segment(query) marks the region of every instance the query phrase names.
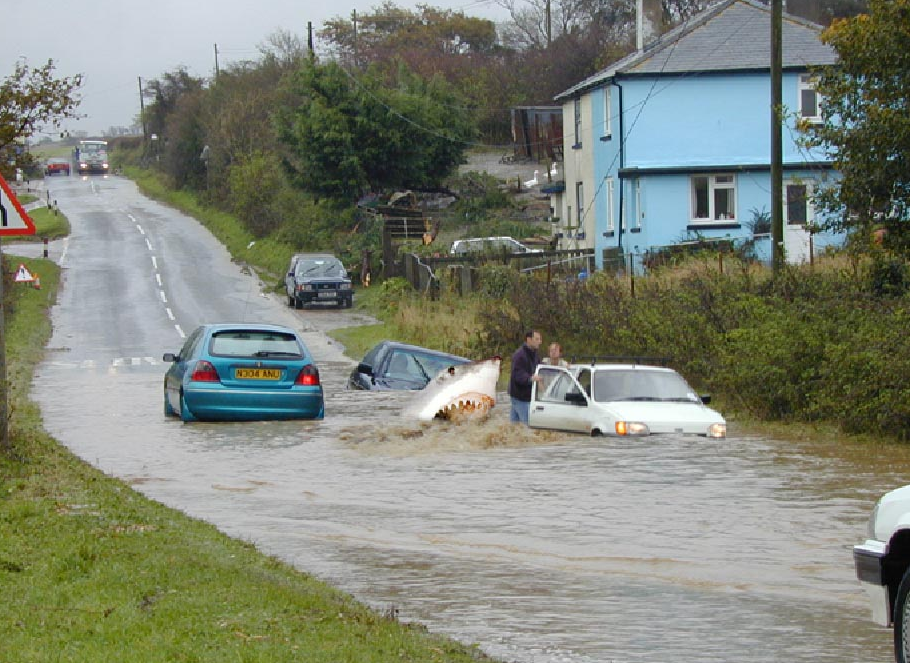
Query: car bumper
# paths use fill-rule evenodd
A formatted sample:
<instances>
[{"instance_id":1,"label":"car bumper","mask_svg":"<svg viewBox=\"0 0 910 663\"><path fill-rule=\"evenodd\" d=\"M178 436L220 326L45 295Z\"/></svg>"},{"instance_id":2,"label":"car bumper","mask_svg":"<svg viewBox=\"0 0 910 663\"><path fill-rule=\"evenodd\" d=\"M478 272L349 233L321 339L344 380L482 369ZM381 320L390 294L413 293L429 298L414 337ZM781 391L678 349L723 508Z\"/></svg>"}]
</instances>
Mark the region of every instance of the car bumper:
<instances>
[{"instance_id":1,"label":"car bumper","mask_svg":"<svg viewBox=\"0 0 910 663\"><path fill-rule=\"evenodd\" d=\"M321 387L296 387L284 390L243 389L218 387L184 387L184 397L187 407L197 419L206 420L241 421L276 419L322 419L324 415L324 397Z\"/></svg>"},{"instance_id":2,"label":"car bumper","mask_svg":"<svg viewBox=\"0 0 910 663\"><path fill-rule=\"evenodd\" d=\"M856 574L866 592L871 604L873 621L882 626L891 626L891 613L889 595L889 590L884 580L883 564L887 552L885 543L873 540L868 540L863 544L854 546L853 552Z\"/></svg>"},{"instance_id":3,"label":"car bumper","mask_svg":"<svg viewBox=\"0 0 910 663\"><path fill-rule=\"evenodd\" d=\"M296 296L299 301L305 304L317 303L321 302L328 303L337 303L352 300L353 294L351 290L334 290L314 291L309 290L305 291L297 291Z\"/></svg>"}]
</instances>

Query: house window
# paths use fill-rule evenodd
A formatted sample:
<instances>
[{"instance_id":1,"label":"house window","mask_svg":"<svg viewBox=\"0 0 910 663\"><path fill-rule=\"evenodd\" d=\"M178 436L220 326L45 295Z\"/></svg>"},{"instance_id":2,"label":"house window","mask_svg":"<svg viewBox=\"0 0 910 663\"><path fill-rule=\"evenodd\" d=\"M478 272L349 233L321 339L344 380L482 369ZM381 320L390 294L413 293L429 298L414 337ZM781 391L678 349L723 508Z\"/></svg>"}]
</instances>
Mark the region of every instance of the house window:
<instances>
[{"instance_id":1,"label":"house window","mask_svg":"<svg viewBox=\"0 0 910 663\"><path fill-rule=\"evenodd\" d=\"M815 82L812 76L808 75L800 75L798 88L799 96L799 114L800 118L813 122L821 122L820 97L815 88Z\"/></svg>"},{"instance_id":2,"label":"house window","mask_svg":"<svg viewBox=\"0 0 910 663\"><path fill-rule=\"evenodd\" d=\"M581 111L581 99L577 97L574 101L574 140L575 138L574 147L581 147L582 116Z\"/></svg>"},{"instance_id":3,"label":"house window","mask_svg":"<svg viewBox=\"0 0 910 663\"><path fill-rule=\"evenodd\" d=\"M635 228L641 228L641 221L644 215L642 209L641 180L635 179L635 204L636 208L635 223Z\"/></svg>"},{"instance_id":4,"label":"house window","mask_svg":"<svg viewBox=\"0 0 910 663\"><path fill-rule=\"evenodd\" d=\"M603 137L608 138L612 136L612 119L611 96L611 87L605 87L604 90L603 100L604 104L603 131Z\"/></svg>"},{"instance_id":5,"label":"house window","mask_svg":"<svg viewBox=\"0 0 910 663\"><path fill-rule=\"evenodd\" d=\"M614 201L613 184L613 178L607 178L605 182L606 213L607 231L611 232L615 230L614 223L614 210L613 205Z\"/></svg>"},{"instance_id":6,"label":"house window","mask_svg":"<svg viewBox=\"0 0 910 663\"><path fill-rule=\"evenodd\" d=\"M584 205L583 190L583 182L576 182L576 202L577 226L580 232L582 226Z\"/></svg>"},{"instance_id":7,"label":"house window","mask_svg":"<svg viewBox=\"0 0 910 663\"><path fill-rule=\"evenodd\" d=\"M814 209L811 202L811 197L812 193L810 184L802 182L790 182L785 184L785 203L784 207L785 221L787 225L804 227L814 220Z\"/></svg>"},{"instance_id":8,"label":"house window","mask_svg":"<svg viewBox=\"0 0 910 663\"><path fill-rule=\"evenodd\" d=\"M691 177L692 189L692 220L704 222L734 220L736 205L735 176L731 174L724 175L700 175Z\"/></svg>"}]
</instances>

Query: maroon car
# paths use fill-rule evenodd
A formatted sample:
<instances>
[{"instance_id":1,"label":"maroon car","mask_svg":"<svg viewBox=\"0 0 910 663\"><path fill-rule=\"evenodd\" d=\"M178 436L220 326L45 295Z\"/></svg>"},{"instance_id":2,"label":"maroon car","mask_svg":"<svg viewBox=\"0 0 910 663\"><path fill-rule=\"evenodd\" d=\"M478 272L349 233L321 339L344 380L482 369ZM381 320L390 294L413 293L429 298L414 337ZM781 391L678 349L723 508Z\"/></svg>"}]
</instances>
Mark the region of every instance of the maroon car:
<instances>
[{"instance_id":1,"label":"maroon car","mask_svg":"<svg viewBox=\"0 0 910 663\"><path fill-rule=\"evenodd\" d=\"M69 160L65 158L50 158L46 160L45 171L45 175L50 176L56 174L61 174L70 175L70 169L71 169Z\"/></svg>"}]
</instances>

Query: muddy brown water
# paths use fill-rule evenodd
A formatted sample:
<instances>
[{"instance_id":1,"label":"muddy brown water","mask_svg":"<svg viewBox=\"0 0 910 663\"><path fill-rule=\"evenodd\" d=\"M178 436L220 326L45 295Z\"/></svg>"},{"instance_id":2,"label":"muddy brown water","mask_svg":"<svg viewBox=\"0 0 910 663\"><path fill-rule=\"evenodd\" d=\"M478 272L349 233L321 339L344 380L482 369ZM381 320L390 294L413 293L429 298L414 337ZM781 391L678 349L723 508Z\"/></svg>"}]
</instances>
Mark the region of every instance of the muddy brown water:
<instances>
[{"instance_id":1,"label":"muddy brown water","mask_svg":"<svg viewBox=\"0 0 910 663\"><path fill-rule=\"evenodd\" d=\"M189 219L143 199L128 182L72 180L55 192L74 226L72 238L52 251L64 268L64 288L53 312L54 336L32 386L48 430L81 457L152 498L203 520L343 589L376 608L452 636L504 660L526 663L794 661L883 662L891 659L889 633L871 625L868 606L853 572L851 546L863 538L870 509L881 492L908 481L906 450L816 441L785 441L741 433L734 422L726 441L668 436L639 439L588 438L510 426L504 396L487 421L458 425L407 421L399 413L412 394L348 392L343 385L354 363L324 330L366 319L354 312L293 311L226 256ZM178 350L184 333L206 317L260 317L300 328L320 366L327 393L324 421L187 425L162 415L163 352Z\"/></svg>"}]
</instances>

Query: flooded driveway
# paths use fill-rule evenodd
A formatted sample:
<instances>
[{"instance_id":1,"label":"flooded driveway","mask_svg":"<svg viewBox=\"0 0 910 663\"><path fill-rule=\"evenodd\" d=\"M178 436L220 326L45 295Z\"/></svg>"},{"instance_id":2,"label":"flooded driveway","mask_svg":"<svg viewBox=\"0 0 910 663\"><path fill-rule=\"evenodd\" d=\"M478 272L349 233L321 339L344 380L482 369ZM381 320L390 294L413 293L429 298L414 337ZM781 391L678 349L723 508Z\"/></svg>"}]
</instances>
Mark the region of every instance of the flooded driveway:
<instances>
[{"instance_id":1,"label":"flooded driveway","mask_svg":"<svg viewBox=\"0 0 910 663\"><path fill-rule=\"evenodd\" d=\"M906 451L777 440L733 433L726 441L672 437L620 440L535 432L509 425L505 406L483 424L417 424L399 416L408 394L349 392L343 386L354 363L321 330L364 319L349 311L293 311L278 296L265 296L258 278L232 260L196 222L139 196L132 184L119 178L70 178L53 193L74 226L70 240L53 244L51 256L64 266L64 288L53 314L54 334L33 386L48 430L81 457L152 498L206 521L347 591L376 608L458 638L504 660L526 663L577 662L881 662L891 660L889 633L871 626L866 601L853 574L851 546L862 538L871 506L882 491L906 482ZM319 362L327 393L324 421L233 424L185 424L163 416L161 353L175 350L198 323L250 319L295 325Z\"/></svg>"}]
</instances>

